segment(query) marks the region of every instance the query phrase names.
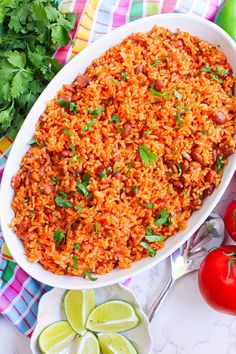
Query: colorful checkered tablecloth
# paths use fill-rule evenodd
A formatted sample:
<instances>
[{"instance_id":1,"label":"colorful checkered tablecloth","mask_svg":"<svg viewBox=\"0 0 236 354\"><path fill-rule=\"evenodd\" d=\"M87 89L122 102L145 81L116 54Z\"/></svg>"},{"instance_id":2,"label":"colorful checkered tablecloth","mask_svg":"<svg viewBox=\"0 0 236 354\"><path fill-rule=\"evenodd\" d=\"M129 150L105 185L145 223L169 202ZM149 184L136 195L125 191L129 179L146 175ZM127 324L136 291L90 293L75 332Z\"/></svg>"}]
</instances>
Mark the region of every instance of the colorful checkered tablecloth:
<instances>
[{"instance_id":1,"label":"colorful checkered tablecloth","mask_svg":"<svg viewBox=\"0 0 236 354\"><path fill-rule=\"evenodd\" d=\"M91 43L112 30L129 22L144 17L160 13L181 12L194 14L212 20L223 0L63 0L60 5L61 12L73 12L78 14L75 27L71 34L74 41L73 49L70 45L57 50L55 57L63 64ZM40 283L26 274L12 259L6 247L1 232L0 234L0 285L1 289L0 294L0 313L14 323L19 330L26 335L30 336L35 325L39 300L44 293L51 288ZM6 137L0 141L0 181L2 176L4 167L11 147L12 141Z\"/></svg>"}]
</instances>

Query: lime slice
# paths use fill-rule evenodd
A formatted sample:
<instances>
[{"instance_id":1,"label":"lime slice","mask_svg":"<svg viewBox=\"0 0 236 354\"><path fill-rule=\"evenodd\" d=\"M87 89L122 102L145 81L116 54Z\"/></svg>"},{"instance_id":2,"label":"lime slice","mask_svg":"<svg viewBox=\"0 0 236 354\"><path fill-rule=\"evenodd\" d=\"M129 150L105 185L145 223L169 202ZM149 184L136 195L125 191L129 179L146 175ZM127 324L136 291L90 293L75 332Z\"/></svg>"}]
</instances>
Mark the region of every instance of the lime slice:
<instances>
[{"instance_id":1,"label":"lime slice","mask_svg":"<svg viewBox=\"0 0 236 354\"><path fill-rule=\"evenodd\" d=\"M138 324L139 320L137 316L133 307L128 303L124 301L118 300L113 300L115 301L110 301L102 304L94 309L91 314L90 314L86 324L87 329L96 332L117 332L124 331L130 329L134 327Z\"/></svg>"},{"instance_id":2,"label":"lime slice","mask_svg":"<svg viewBox=\"0 0 236 354\"><path fill-rule=\"evenodd\" d=\"M75 354L100 354L100 347L96 336L90 332L88 332L82 337L77 337L76 340L76 347Z\"/></svg>"},{"instance_id":3,"label":"lime slice","mask_svg":"<svg viewBox=\"0 0 236 354\"><path fill-rule=\"evenodd\" d=\"M103 354L137 354L137 351L128 339L120 334L116 333L99 333L98 336L99 343Z\"/></svg>"},{"instance_id":4,"label":"lime slice","mask_svg":"<svg viewBox=\"0 0 236 354\"><path fill-rule=\"evenodd\" d=\"M69 321L57 321L48 326L39 334L38 339L38 344L40 349L42 353L47 354L56 354L61 350L65 348L73 339L76 335L76 334L71 327L68 322Z\"/></svg>"},{"instance_id":5,"label":"lime slice","mask_svg":"<svg viewBox=\"0 0 236 354\"><path fill-rule=\"evenodd\" d=\"M87 290L71 290L66 293L64 299L64 306L66 317L74 331L78 333L82 336L86 333L86 321L89 315L95 306L95 293L93 289L89 289Z\"/></svg>"}]
</instances>

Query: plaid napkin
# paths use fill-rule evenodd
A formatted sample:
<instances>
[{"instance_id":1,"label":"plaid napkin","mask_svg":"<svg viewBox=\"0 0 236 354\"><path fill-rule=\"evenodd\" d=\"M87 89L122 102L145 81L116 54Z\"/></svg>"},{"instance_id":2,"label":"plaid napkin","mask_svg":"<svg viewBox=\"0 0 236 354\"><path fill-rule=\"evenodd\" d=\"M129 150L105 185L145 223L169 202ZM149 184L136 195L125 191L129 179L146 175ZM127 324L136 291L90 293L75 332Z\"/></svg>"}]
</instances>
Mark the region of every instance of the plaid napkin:
<instances>
[{"instance_id":1,"label":"plaid napkin","mask_svg":"<svg viewBox=\"0 0 236 354\"><path fill-rule=\"evenodd\" d=\"M160 13L179 12L191 13L212 20L223 0L116 0L63 0L60 5L61 12L73 12L78 15L75 28L71 34L75 44L73 48L69 45L57 50L55 56L63 65L76 54L82 50L88 45L105 34L118 27L140 18ZM13 260L4 242L0 228L0 293L0 313L14 323L19 331L30 337L36 323L38 304L41 297L50 287L40 283L26 274ZM12 141L5 137L0 142L0 181L2 176L3 170L11 147Z\"/></svg>"}]
</instances>

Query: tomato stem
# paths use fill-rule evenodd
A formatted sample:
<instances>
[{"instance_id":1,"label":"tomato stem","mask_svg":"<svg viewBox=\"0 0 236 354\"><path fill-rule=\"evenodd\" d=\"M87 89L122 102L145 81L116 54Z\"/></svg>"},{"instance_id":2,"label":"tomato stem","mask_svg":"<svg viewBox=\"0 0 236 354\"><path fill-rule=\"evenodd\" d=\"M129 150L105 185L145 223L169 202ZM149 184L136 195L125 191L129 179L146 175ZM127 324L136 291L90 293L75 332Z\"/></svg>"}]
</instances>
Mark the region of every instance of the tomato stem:
<instances>
[{"instance_id":1,"label":"tomato stem","mask_svg":"<svg viewBox=\"0 0 236 354\"><path fill-rule=\"evenodd\" d=\"M227 279L228 279L230 275L231 270L231 268L235 277L236 277L235 269L235 265L234 263L236 260L236 252L232 252L230 253L222 253L226 256L229 257L228 264L228 271L226 280Z\"/></svg>"}]
</instances>

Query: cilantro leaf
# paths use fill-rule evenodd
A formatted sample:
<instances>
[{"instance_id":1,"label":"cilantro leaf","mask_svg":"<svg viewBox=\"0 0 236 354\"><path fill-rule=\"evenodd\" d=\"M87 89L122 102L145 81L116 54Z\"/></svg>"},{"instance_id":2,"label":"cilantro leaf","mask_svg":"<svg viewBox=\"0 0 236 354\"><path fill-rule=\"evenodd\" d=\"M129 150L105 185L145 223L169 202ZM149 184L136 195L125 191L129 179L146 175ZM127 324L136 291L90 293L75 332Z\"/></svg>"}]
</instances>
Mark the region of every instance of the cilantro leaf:
<instances>
[{"instance_id":1,"label":"cilantro leaf","mask_svg":"<svg viewBox=\"0 0 236 354\"><path fill-rule=\"evenodd\" d=\"M67 207L71 208L69 207L73 208L73 204L69 202L63 198L59 196L58 195L55 199L56 205L57 205L62 208L69 208Z\"/></svg>"},{"instance_id":2,"label":"cilantro leaf","mask_svg":"<svg viewBox=\"0 0 236 354\"><path fill-rule=\"evenodd\" d=\"M81 205L78 205L77 208L78 213L82 212L83 209Z\"/></svg>"},{"instance_id":3,"label":"cilantro leaf","mask_svg":"<svg viewBox=\"0 0 236 354\"><path fill-rule=\"evenodd\" d=\"M216 81L220 83L222 83L223 82L221 78L216 74L214 73L210 73L210 76Z\"/></svg>"},{"instance_id":4,"label":"cilantro leaf","mask_svg":"<svg viewBox=\"0 0 236 354\"><path fill-rule=\"evenodd\" d=\"M77 260L77 256L75 255L72 256L73 264L74 268L77 269L79 268Z\"/></svg>"},{"instance_id":5,"label":"cilantro leaf","mask_svg":"<svg viewBox=\"0 0 236 354\"><path fill-rule=\"evenodd\" d=\"M99 278L96 278L91 275L92 271L90 270L86 270L84 278L89 280L91 281L95 281Z\"/></svg>"},{"instance_id":6,"label":"cilantro leaf","mask_svg":"<svg viewBox=\"0 0 236 354\"><path fill-rule=\"evenodd\" d=\"M218 156L216 161L217 171L219 173L222 171L223 167L223 163L224 157L222 156Z\"/></svg>"},{"instance_id":7,"label":"cilantro leaf","mask_svg":"<svg viewBox=\"0 0 236 354\"><path fill-rule=\"evenodd\" d=\"M79 243L75 244L73 248L75 249L73 250L80 250L81 247Z\"/></svg>"},{"instance_id":8,"label":"cilantro leaf","mask_svg":"<svg viewBox=\"0 0 236 354\"><path fill-rule=\"evenodd\" d=\"M169 98L169 94L167 93L162 93L158 91L156 91L152 86L149 91L152 95L163 98L167 98L165 99Z\"/></svg>"},{"instance_id":9,"label":"cilantro leaf","mask_svg":"<svg viewBox=\"0 0 236 354\"><path fill-rule=\"evenodd\" d=\"M115 115L112 115L111 120L113 122L118 123L119 121L119 117Z\"/></svg>"},{"instance_id":10,"label":"cilantro leaf","mask_svg":"<svg viewBox=\"0 0 236 354\"><path fill-rule=\"evenodd\" d=\"M144 241L142 241L140 242L140 246L141 246L148 250L149 251L149 255L150 257L154 257L156 255L156 251L149 245Z\"/></svg>"},{"instance_id":11,"label":"cilantro leaf","mask_svg":"<svg viewBox=\"0 0 236 354\"><path fill-rule=\"evenodd\" d=\"M157 67L158 65L159 60L157 59L153 61L152 66Z\"/></svg>"},{"instance_id":12,"label":"cilantro leaf","mask_svg":"<svg viewBox=\"0 0 236 354\"><path fill-rule=\"evenodd\" d=\"M182 95L177 91L174 92L175 97L179 100L182 100Z\"/></svg>"},{"instance_id":13,"label":"cilantro leaf","mask_svg":"<svg viewBox=\"0 0 236 354\"><path fill-rule=\"evenodd\" d=\"M91 196L90 195L89 191L87 189L87 185L88 185L90 181L90 177L92 177L88 174L87 173L84 177L84 178L83 182L77 181L77 188L79 192L87 197Z\"/></svg>"},{"instance_id":14,"label":"cilantro leaf","mask_svg":"<svg viewBox=\"0 0 236 354\"><path fill-rule=\"evenodd\" d=\"M70 110L68 111L72 111L75 115L76 114L78 107L75 103L68 101L63 100L61 97L58 97L58 101L59 105L66 107L68 109Z\"/></svg>"},{"instance_id":15,"label":"cilantro leaf","mask_svg":"<svg viewBox=\"0 0 236 354\"><path fill-rule=\"evenodd\" d=\"M125 72L121 72L120 75L122 78L124 82L127 78L128 76L129 75Z\"/></svg>"},{"instance_id":16,"label":"cilantro leaf","mask_svg":"<svg viewBox=\"0 0 236 354\"><path fill-rule=\"evenodd\" d=\"M144 165L148 166L150 162L151 163L155 163L157 161L157 157L155 153L151 152L150 153L150 148L144 145L140 146L139 147L139 151L140 157Z\"/></svg>"},{"instance_id":17,"label":"cilantro leaf","mask_svg":"<svg viewBox=\"0 0 236 354\"><path fill-rule=\"evenodd\" d=\"M54 239L56 247L58 247L61 243L65 243L66 237L66 235L60 230L56 230L54 233Z\"/></svg>"},{"instance_id":18,"label":"cilantro leaf","mask_svg":"<svg viewBox=\"0 0 236 354\"><path fill-rule=\"evenodd\" d=\"M156 219L154 223L158 225L162 225L169 226L171 225L170 214L167 210L163 208L160 213L160 217L157 219Z\"/></svg>"}]
</instances>

